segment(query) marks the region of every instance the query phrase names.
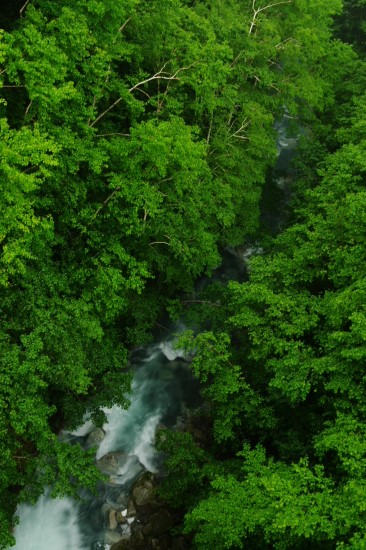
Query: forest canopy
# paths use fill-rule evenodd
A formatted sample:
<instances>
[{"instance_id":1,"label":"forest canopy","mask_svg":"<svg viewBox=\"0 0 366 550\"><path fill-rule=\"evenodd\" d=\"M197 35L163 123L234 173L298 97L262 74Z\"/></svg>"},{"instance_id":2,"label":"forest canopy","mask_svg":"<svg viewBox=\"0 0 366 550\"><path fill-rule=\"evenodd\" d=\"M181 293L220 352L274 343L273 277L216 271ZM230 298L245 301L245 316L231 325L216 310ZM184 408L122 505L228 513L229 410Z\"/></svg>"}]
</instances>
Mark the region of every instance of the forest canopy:
<instances>
[{"instance_id":1,"label":"forest canopy","mask_svg":"<svg viewBox=\"0 0 366 550\"><path fill-rule=\"evenodd\" d=\"M156 322L166 312L187 318L196 329L183 335L182 345L196 352L191 368L200 382L212 426L212 442L201 449L190 435L171 433L167 441L169 477L160 491L185 512L184 529L195 548L366 549L365 511L365 289L365 83L363 2L307 0L260 1L252 0L72 0L30 0L24 4L8 3L0 20L0 169L1 173L0 262L0 548L12 545L13 513L18 502L34 502L52 481L55 495L76 495L79 486L93 486L98 478L91 454L59 441L56 434L62 426L77 427L87 409L101 423L100 407L126 403L125 394L131 382L128 360L130 350L149 341ZM263 193L276 165L276 125L285 115L299 143L296 162L291 168L291 188L285 227L273 233L263 221ZM249 280L207 286L199 292L195 284L200 276L210 276L219 265L222 251L261 239L265 252L251 260ZM193 292L196 304L188 308L181 297Z\"/></svg>"}]
</instances>

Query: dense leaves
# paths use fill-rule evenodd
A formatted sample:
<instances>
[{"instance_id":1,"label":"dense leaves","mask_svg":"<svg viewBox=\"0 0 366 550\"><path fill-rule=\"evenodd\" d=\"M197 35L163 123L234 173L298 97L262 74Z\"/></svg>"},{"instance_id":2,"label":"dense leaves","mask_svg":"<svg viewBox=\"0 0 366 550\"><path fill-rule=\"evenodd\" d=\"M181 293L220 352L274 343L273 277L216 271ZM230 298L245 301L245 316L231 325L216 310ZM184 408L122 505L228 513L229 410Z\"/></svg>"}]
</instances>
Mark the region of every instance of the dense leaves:
<instances>
[{"instance_id":1,"label":"dense leaves","mask_svg":"<svg viewBox=\"0 0 366 550\"><path fill-rule=\"evenodd\" d=\"M222 416L221 401L225 394L225 411L232 430L214 432L217 444L226 439L225 453L213 444L211 452L227 469L224 475L214 473L186 515L185 530L195 534L195 547L303 549L334 548L364 548L366 535L363 518L365 507L365 378L364 373L365 351L365 187L364 95L356 80L353 98L343 96L343 104L326 110L313 126L313 144L303 144L299 152L297 181L293 186L293 209L288 227L271 241L267 237L265 253L250 260L250 279L244 283L232 282L220 292L216 286L197 297L197 320L203 312L210 318L212 330L190 337L190 348L197 352L193 367L202 384L214 420L217 424ZM330 127L336 136L319 147L317 141L325 129ZM241 471L229 471L234 456L241 460ZM343 126L339 127L339 113L343 113ZM267 422L262 422L265 409ZM358 64L364 75L366 68Z\"/></svg>"},{"instance_id":2,"label":"dense leaves","mask_svg":"<svg viewBox=\"0 0 366 550\"><path fill-rule=\"evenodd\" d=\"M124 396L129 386L128 350L147 341L156 318L184 292L192 292L198 276L210 274L220 262L220 251L256 237L260 226L260 197L267 175L276 158L274 121L286 114L310 139L303 146L291 226L271 244L263 257L252 261L250 282L206 289L195 301L199 305L195 326L210 330L185 335L181 344L197 353L192 365L211 415L214 438L210 449L198 449L189 434L176 434L166 444L169 468L181 477L164 493L181 492L180 506L192 506L186 525L200 548L224 547L281 548L329 547L361 548L363 543L363 371L365 328L364 301L364 139L364 67L351 48L331 38L332 18L341 11L341 0L324 2L303 0L261 3L255 1L113 0L30 0L16 19L14 10L7 8L0 38L0 115L1 149L0 292L1 296L0 355L0 547L9 545L12 516L17 501L33 500L51 483L55 494L75 494L79 485L93 485L97 477L89 455L56 439L61 426L77 426L86 410L97 415L100 405L126 404ZM346 4L345 22L354 28L354 10ZM348 79L358 73L353 90Z\"/></svg>"}]
</instances>

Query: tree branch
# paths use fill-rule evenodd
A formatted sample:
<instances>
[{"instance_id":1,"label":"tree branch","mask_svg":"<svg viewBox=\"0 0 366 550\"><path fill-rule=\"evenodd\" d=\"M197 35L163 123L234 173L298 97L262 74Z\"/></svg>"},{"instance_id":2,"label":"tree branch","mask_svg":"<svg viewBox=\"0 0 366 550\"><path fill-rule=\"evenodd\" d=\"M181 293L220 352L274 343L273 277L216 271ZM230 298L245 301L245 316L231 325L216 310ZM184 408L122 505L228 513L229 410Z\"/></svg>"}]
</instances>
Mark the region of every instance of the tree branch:
<instances>
[{"instance_id":1,"label":"tree branch","mask_svg":"<svg viewBox=\"0 0 366 550\"><path fill-rule=\"evenodd\" d=\"M23 6L21 8L19 12L20 16L21 18L23 14L23 12L27 6L30 1L31 0L27 0Z\"/></svg>"},{"instance_id":2,"label":"tree branch","mask_svg":"<svg viewBox=\"0 0 366 550\"><path fill-rule=\"evenodd\" d=\"M243 132L251 123L251 119L248 117L246 117L243 121L239 129L234 132L230 135L229 134L229 139L234 138L240 139L243 140L248 140L249 138L243 134Z\"/></svg>"},{"instance_id":3,"label":"tree branch","mask_svg":"<svg viewBox=\"0 0 366 550\"><path fill-rule=\"evenodd\" d=\"M129 17L123 24L119 29L118 32L121 33L124 29L125 27L132 18L133 17Z\"/></svg>"},{"instance_id":4,"label":"tree branch","mask_svg":"<svg viewBox=\"0 0 366 550\"><path fill-rule=\"evenodd\" d=\"M104 207L113 197L121 188L119 185L107 198L98 209L95 213L93 217L95 218Z\"/></svg>"},{"instance_id":5,"label":"tree branch","mask_svg":"<svg viewBox=\"0 0 366 550\"><path fill-rule=\"evenodd\" d=\"M169 73L164 70L169 61L167 61L162 67L159 71L152 76L141 81L137 83L128 90L129 93L132 93L135 89L139 89L139 91L148 95L139 88L142 85L154 80L165 80L169 81L176 80L180 80L177 75L183 70L187 70L198 62L195 62L186 67L182 67L177 70L174 74L169 75ZM94 121L90 123L90 127L92 127L102 118L110 111L121 102L123 98L120 97L94 120Z\"/></svg>"},{"instance_id":6,"label":"tree branch","mask_svg":"<svg viewBox=\"0 0 366 550\"><path fill-rule=\"evenodd\" d=\"M31 100L28 105L26 109L24 117L25 116L27 116L32 105L33 101Z\"/></svg>"},{"instance_id":7,"label":"tree branch","mask_svg":"<svg viewBox=\"0 0 366 550\"><path fill-rule=\"evenodd\" d=\"M253 0L252 6L253 14L253 15L248 34L250 35L252 33L253 29L256 25L258 14L266 10L279 5L284 4L292 3L292 0L280 0L280 1L269 4L260 8L255 8L256 0Z\"/></svg>"}]
</instances>

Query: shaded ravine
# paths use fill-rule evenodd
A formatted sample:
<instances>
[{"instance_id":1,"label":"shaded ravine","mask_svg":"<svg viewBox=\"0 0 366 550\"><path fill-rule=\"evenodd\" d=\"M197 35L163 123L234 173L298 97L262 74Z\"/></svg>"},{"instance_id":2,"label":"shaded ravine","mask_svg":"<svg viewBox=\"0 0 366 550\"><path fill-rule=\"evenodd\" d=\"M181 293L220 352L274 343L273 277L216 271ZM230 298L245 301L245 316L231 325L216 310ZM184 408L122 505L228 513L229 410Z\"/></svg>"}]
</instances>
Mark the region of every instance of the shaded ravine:
<instances>
[{"instance_id":1,"label":"shaded ravine","mask_svg":"<svg viewBox=\"0 0 366 550\"><path fill-rule=\"evenodd\" d=\"M74 432L62 432L61 437L73 444L80 444L85 448L97 446L96 457L98 467L110 478L107 483L100 484L97 496L84 492L82 504L69 499L51 499L47 493L40 498L35 506L21 504L16 511L21 521L15 530L16 550L85 550L108 549L123 536L128 537L132 519L114 527L114 531L108 528L108 510L113 509L125 514L132 483L145 471L160 472L162 460L154 445L156 431L159 426L174 427L184 411L199 404L199 387L189 368L189 358L185 358L183 352L174 350L173 334L182 331L182 326L171 328L171 335L164 340L133 352L130 359L133 376L130 398L131 404L127 410L116 406L104 410L107 420L102 431L87 420L84 425ZM285 117L276 127L278 135L278 160L271 179L267 182L262 203L262 222L269 233L275 234L279 232L286 216L285 209L289 195L289 187L292 177L289 168L296 146L297 139L286 137L287 124ZM231 279L242 280L246 278L248 264L251 255L263 252L258 242L224 252L221 266L214 272L213 279L225 282Z\"/></svg>"}]
</instances>

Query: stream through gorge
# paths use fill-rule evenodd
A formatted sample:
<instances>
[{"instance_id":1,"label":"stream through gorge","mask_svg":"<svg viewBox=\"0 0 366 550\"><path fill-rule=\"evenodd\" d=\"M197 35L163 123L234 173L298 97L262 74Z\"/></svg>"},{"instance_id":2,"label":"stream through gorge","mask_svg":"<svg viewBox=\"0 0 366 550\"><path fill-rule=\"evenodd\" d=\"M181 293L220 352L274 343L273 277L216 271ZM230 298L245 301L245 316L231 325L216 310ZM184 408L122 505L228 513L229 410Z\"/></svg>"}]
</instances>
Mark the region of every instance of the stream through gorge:
<instances>
[{"instance_id":1,"label":"stream through gorge","mask_svg":"<svg viewBox=\"0 0 366 550\"><path fill-rule=\"evenodd\" d=\"M66 498L52 500L46 492L34 506L19 504L17 511L19 522L15 530L16 550L108 550L121 540L130 536L135 516L131 509L131 488L145 471L159 475L163 467L163 461L154 444L157 430L174 427L183 422L187 410L197 407L200 403L198 382L191 376L190 357L185 357L182 351L174 349L174 335L184 330L184 325L175 325L164 339L145 348L136 350L131 354L130 361L133 374L129 409L123 409L117 406L104 410L107 420L102 429L96 427L86 418L85 423L73 432L61 432L60 437L72 444L81 444L84 448L97 447L96 459L99 469L109 477L109 481L99 485L98 495L82 494L82 503ZM290 183L289 166L298 140L286 137L287 123L285 116L277 126L278 160L271 179L265 186L262 213L262 222L271 234L278 233L285 218L285 207L288 200ZM230 279L243 280L246 276L250 255L263 253L259 243L244 246L239 250L226 250L220 266L212 276L224 283Z\"/></svg>"}]
</instances>

